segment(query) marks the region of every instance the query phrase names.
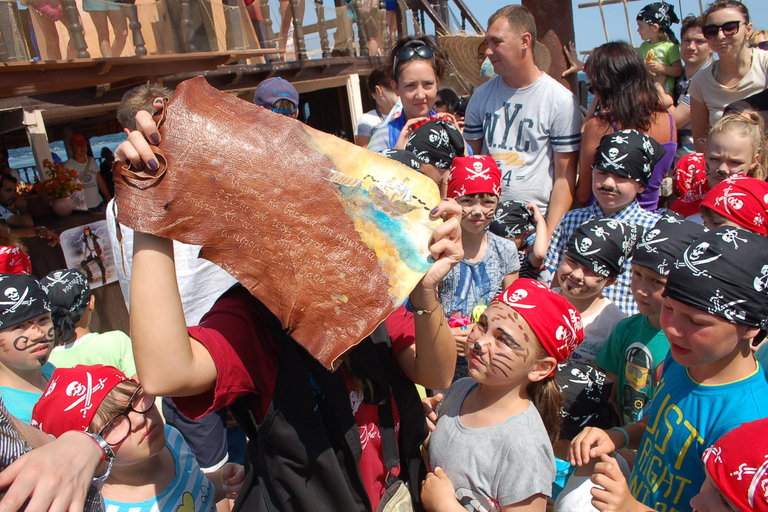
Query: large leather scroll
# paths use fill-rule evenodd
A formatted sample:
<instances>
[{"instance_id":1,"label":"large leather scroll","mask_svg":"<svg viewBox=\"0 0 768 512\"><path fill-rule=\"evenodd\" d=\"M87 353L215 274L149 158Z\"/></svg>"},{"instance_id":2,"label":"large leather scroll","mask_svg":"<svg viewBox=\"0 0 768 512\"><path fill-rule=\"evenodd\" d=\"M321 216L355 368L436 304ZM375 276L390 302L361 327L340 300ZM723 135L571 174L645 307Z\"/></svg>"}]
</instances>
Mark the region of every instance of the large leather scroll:
<instances>
[{"instance_id":1,"label":"large leather scroll","mask_svg":"<svg viewBox=\"0 0 768 512\"><path fill-rule=\"evenodd\" d=\"M430 266L427 244L436 224L427 213L441 200L434 182L396 162L210 87L202 77L182 82L166 107L160 130L163 139L155 151L167 167L138 173L126 168L115 178L120 222L136 230L203 246L200 255L226 269L275 314L292 337L328 369L337 368L340 356L374 330L407 296Z\"/></svg>"}]
</instances>

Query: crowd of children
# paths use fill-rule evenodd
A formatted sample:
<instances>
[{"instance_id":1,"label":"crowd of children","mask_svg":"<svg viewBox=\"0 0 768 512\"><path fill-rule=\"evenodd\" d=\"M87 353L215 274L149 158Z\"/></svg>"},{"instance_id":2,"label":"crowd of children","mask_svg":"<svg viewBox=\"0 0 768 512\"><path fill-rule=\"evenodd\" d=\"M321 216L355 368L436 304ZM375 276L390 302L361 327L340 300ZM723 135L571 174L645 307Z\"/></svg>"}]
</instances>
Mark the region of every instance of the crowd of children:
<instances>
[{"instance_id":1,"label":"crowd of children","mask_svg":"<svg viewBox=\"0 0 768 512\"><path fill-rule=\"evenodd\" d=\"M131 232L133 256L116 251L128 264L132 334L91 332L89 326L96 303L86 276L74 269L55 271L38 282L15 250L1 251L0 301L0 395L12 428L32 437L17 421L66 440L68 431L82 432L97 444L103 456L95 478L108 512L213 510L232 497L240 510L615 511L768 510L768 344L763 342L768 328L768 145L762 116L751 110L726 115L708 89L752 91L768 71L768 52L745 46L752 30L747 9L733 0L716 0L699 21L684 21L684 36L698 26L721 59L697 68L691 79L691 122L698 152L684 157L670 170L678 146L673 117L666 109L684 70L672 25L679 21L671 4L654 1L636 15L643 42L638 53L621 42L601 46L586 66L599 95L584 128L579 187L569 184L585 204L554 219L534 200L507 199L518 192L495 155L472 154L471 147L489 149L488 140L466 142L456 118L433 111L446 57L431 38L401 39L391 52L391 88L380 75L372 88L391 112L376 111L382 125L370 131L369 147L433 179L444 199L429 215L444 219L429 242L434 261L405 304L345 356L338 370L330 373L299 347L268 309L240 285L225 279L199 315L191 315L187 303L201 299L199 288L178 287L178 247L158 236ZM178 413L194 419L229 407L249 438L246 467L231 463L202 471L182 433L164 422L153 395L171 396ZM161 107L149 88L133 103L137 132L115 152L117 158L152 168L150 141L159 134L150 114ZM475 91L476 96L514 88L504 82L506 35L528 11L505 8L491 18L487 53L501 74ZM639 76L641 100L610 89L624 72ZM657 202L661 181L668 173L678 197L667 210ZM753 69L746 74L738 65L747 54ZM553 145L578 146L571 134ZM523 31L522 45L536 35ZM664 132L663 144L652 136Z\"/></svg>"}]
</instances>

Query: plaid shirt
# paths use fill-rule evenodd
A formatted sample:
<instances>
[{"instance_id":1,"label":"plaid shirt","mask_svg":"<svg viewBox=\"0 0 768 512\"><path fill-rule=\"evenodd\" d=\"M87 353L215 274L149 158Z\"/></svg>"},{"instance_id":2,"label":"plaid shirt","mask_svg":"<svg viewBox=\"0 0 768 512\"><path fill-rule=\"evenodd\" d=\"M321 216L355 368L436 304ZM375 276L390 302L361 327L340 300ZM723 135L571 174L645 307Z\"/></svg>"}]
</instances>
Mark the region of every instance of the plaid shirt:
<instances>
[{"instance_id":1,"label":"plaid shirt","mask_svg":"<svg viewBox=\"0 0 768 512\"><path fill-rule=\"evenodd\" d=\"M633 223L646 230L651 228L659 219L660 215L641 208L637 200L623 209L607 216L596 202L590 206L567 212L561 219L551 239L545 258L544 263L553 275L559 267L564 253L567 241L577 227L593 218L612 218L627 223ZM625 271L617 277L616 283L604 289L603 296L615 303L623 312L629 316L639 313L633 296L631 292L631 257L624 264Z\"/></svg>"}]
</instances>

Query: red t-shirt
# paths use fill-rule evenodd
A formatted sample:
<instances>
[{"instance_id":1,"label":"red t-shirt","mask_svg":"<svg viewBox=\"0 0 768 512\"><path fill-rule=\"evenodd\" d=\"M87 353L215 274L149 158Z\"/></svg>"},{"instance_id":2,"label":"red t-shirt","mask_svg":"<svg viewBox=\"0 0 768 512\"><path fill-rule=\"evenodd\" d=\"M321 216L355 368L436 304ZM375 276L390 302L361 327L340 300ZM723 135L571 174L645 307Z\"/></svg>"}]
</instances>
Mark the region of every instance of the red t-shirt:
<instances>
[{"instance_id":1,"label":"red t-shirt","mask_svg":"<svg viewBox=\"0 0 768 512\"><path fill-rule=\"evenodd\" d=\"M256 420L262 422L271 403L278 367L278 351L265 320L246 289L240 288L222 297L202 319L200 325L188 329L190 336L199 341L210 353L217 369L217 379L214 389L196 396L174 398L174 402L182 413L192 418L196 418L234 403L241 396L248 395ZM385 471L378 422L378 410L376 406L366 404L357 398L351 378L347 371L343 369L345 381L350 392L350 402L360 433L363 450L360 463L362 478L374 509L378 506L387 476ZM391 337L395 355L415 342L415 331L412 314L406 313L403 307L385 321ZM393 407L396 429L399 430L399 416L397 408Z\"/></svg>"}]
</instances>

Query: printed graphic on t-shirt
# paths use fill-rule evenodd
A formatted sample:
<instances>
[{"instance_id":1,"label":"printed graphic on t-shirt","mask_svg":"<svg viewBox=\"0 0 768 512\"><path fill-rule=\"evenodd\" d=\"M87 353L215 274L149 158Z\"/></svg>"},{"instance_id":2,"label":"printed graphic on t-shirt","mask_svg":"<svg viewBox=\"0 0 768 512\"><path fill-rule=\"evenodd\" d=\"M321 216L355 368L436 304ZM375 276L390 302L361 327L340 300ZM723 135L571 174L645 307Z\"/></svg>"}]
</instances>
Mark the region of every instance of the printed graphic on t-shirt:
<instances>
[{"instance_id":1,"label":"printed graphic on t-shirt","mask_svg":"<svg viewBox=\"0 0 768 512\"><path fill-rule=\"evenodd\" d=\"M623 372L625 380L622 391L622 413L626 424L637 422L646 414L649 403L649 398L653 391L653 370L655 366L651 352L643 343L637 342L630 345L625 352L623 360L624 364Z\"/></svg>"},{"instance_id":2,"label":"printed graphic on t-shirt","mask_svg":"<svg viewBox=\"0 0 768 512\"><path fill-rule=\"evenodd\" d=\"M500 511L501 507L491 498L466 488L458 488L455 494L457 500L464 509L470 512L491 512Z\"/></svg>"}]
</instances>

